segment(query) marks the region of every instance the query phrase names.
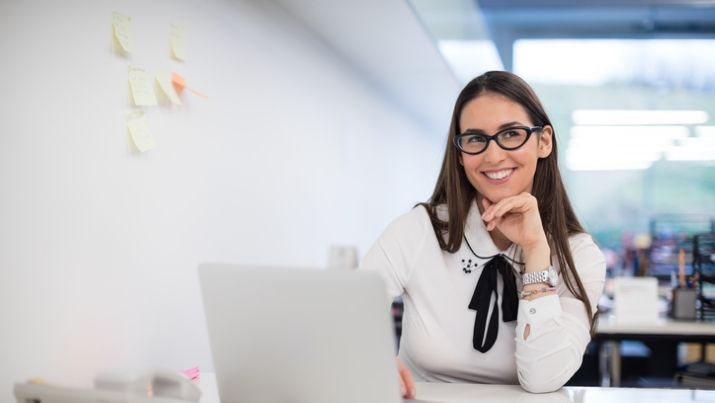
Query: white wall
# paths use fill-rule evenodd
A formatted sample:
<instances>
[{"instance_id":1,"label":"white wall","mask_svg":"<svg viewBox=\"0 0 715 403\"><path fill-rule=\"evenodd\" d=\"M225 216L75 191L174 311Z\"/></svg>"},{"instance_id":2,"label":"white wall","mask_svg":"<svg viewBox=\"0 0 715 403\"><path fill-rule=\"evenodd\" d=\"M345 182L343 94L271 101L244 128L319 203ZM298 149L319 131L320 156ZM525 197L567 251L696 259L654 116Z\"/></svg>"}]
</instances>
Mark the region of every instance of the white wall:
<instances>
[{"instance_id":1,"label":"white wall","mask_svg":"<svg viewBox=\"0 0 715 403\"><path fill-rule=\"evenodd\" d=\"M442 133L426 133L398 106L391 103L305 27L270 2L205 0L0 2L0 192L0 402L11 398L11 384L36 375L61 384L88 385L96 372L106 368L211 367L196 272L199 261L249 262L311 266L324 265L330 243L356 244L362 254L392 218L429 196L437 173L444 141ZM134 154L128 144L125 116L129 109L126 72L130 63L154 73L158 69L177 70L187 78L187 84L209 95L208 101L184 94L184 107L148 107L147 118L159 146L147 154ZM131 16L135 51L128 59L112 51L110 21L113 9ZM168 28L173 19L186 25L189 60L183 65L168 57Z\"/></svg>"}]
</instances>

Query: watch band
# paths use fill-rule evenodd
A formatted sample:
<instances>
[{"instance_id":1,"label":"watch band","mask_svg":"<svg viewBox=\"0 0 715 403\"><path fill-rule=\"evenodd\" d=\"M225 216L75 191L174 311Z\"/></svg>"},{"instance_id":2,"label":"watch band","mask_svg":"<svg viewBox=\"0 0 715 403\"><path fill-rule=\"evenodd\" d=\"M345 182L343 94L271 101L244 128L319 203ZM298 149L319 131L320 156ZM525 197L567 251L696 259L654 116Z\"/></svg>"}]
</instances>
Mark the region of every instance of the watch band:
<instances>
[{"instance_id":1,"label":"watch band","mask_svg":"<svg viewBox=\"0 0 715 403\"><path fill-rule=\"evenodd\" d=\"M533 284L540 283L545 283L549 284L549 274L548 270L544 270L537 272L530 272L522 274L522 281L523 285Z\"/></svg>"}]
</instances>

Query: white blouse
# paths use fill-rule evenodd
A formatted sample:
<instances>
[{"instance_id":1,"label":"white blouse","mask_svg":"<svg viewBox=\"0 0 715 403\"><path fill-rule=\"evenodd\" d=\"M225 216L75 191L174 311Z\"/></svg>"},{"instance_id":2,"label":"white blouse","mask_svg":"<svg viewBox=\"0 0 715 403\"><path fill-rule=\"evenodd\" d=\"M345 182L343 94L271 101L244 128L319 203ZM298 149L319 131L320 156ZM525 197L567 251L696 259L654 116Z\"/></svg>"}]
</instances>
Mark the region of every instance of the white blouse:
<instances>
[{"instance_id":1,"label":"white blouse","mask_svg":"<svg viewBox=\"0 0 715 403\"><path fill-rule=\"evenodd\" d=\"M504 322L500 316L497 340L488 352L481 353L473 348L472 341L476 312L468 307L484 265L490 259L481 259L475 256L488 257L501 253L515 258L516 246L501 251L493 244L474 202L465 227L465 236L475 253L463 242L458 252L449 254L440 248L425 207L417 207L392 222L369 251L361 263L360 269L376 271L384 278L390 298L403 297L404 307L399 357L411 371L416 381L429 382L462 382L520 384L529 392L550 392L562 387L580 367L585 349L590 340L588 318L584 304L569 292L562 280L555 295L520 301L516 321ZM605 258L588 233L570 236L569 242L575 265L586 291L594 314L605 282ZM498 276L498 303L501 308L502 278ZM530 333L527 340L523 339L524 327L530 323ZM437 212L441 219L446 216L446 206ZM521 277L517 275L517 289L522 290ZM559 272L558 261L553 265Z\"/></svg>"}]
</instances>

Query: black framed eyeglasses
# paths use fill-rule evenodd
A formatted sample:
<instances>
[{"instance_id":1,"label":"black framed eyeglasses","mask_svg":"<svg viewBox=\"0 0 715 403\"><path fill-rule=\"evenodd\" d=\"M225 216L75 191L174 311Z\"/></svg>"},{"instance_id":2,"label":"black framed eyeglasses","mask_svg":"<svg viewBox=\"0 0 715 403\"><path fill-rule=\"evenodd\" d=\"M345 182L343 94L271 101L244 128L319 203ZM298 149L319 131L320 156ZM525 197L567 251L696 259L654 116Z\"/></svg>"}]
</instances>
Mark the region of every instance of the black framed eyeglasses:
<instances>
[{"instance_id":1,"label":"black framed eyeglasses","mask_svg":"<svg viewBox=\"0 0 715 403\"><path fill-rule=\"evenodd\" d=\"M529 139L532 133L543 129L543 126L528 127L524 126L517 126L504 129L493 135L489 135L468 131L458 135L454 138L454 142L457 148L463 152L472 155L480 154L486 150L490 141L494 140L501 149L510 151L515 150L523 146Z\"/></svg>"}]
</instances>

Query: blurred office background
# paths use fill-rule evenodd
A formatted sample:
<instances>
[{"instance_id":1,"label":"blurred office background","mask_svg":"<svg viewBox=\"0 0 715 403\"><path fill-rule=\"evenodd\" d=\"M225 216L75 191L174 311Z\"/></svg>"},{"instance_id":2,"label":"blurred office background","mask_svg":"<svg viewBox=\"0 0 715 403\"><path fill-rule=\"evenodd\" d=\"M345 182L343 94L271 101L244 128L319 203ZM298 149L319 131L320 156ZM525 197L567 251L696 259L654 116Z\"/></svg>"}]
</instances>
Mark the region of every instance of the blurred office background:
<instances>
[{"instance_id":1,"label":"blurred office background","mask_svg":"<svg viewBox=\"0 0 715 403\"><path fill-rule=\"evenodd\" d=\"M437 176L454 98L467 80L489 69L507 69L521 75L537 89L556 127L563 173L578 214L608 255L611 276L653 275L667 283L681 248L686 250L692 272L692 236L712 230L715 192L715 1L405 0L278 0L34 1L0 1L0 52L2 59L0 125L0 296L2 328L0 335L0 401L8 397L11 383L38 375L60 383L86 385L97 371L108 368L194 367L212 370L196 274L197 264L208 261L323 267L337 244L364 254L389 221L429 196ZM181 108L167 105L143 108L158 147L142 155L129 144L125 116L134 109L127 95L127 70L131 64L153 73L163 69L184 74L188 85L208 95L207 100L184 93ZM132 17L133 53L119 55L110 30L112 10ZM185 24L188 59L184 63L169 58L168 31L174 20Z\"/></svg>"},{"instance_id":2,"label":"blurred office background","mask_svg":"<svg viewBox=\"0 0 715 403\"><path fill-rule=\"evenodd\" d=\"M607 256L609 279L599 309L604 320L614 312L614 283L622 278L657 278L659 291L655 306L661 318L670 314L673 308L671 288L680 286L678 272L684 270L686 287L698 288L698 303L689 309L697 319L711 319L712 277L712 233L715 228L715 69L715 2L631 0L614 1L514 0L447 1L411 0L410 4L436 42L437 47L462 84L489 69L505 69L517 73L534 86L555 125L561 148L560 161L571 199L582 221ZM704 347L657 338L645 331L618 344L622 357L618 384L630 386L685 386L681 380L694 372L713 375L713 368L703 364L715 356ZM592 343L581 370L572 381L576 384L614 384L597 374L599 347L606 356L614 352L603 348L610 338ZM715 384L703 376L698 386L712 388ZM695 236L700 236L701 253L695 250ZM611 357L600 357L602 369ZM696 366L686 365L699 360Z\"/></svg>"},{"instance_id":3,"label":"blurred office background","mask_svg":"<svg viewBox=\"0 0 715 403\"><path fill-rule=\"evenodd\" d=\"M650 235L650 220L665 214L700 215L706 221L712 216L715 203L715 72L715 1L653 1L643 0L597 1L521 0L447 1L411 0L415 10L431 33L443 55L462 83L487 69L507 69L520 75L536 88L553 120L562 146L561 165L574 203L583 221L603 247L616 250L639 234Z\"/></svg>"}]
</instances>

